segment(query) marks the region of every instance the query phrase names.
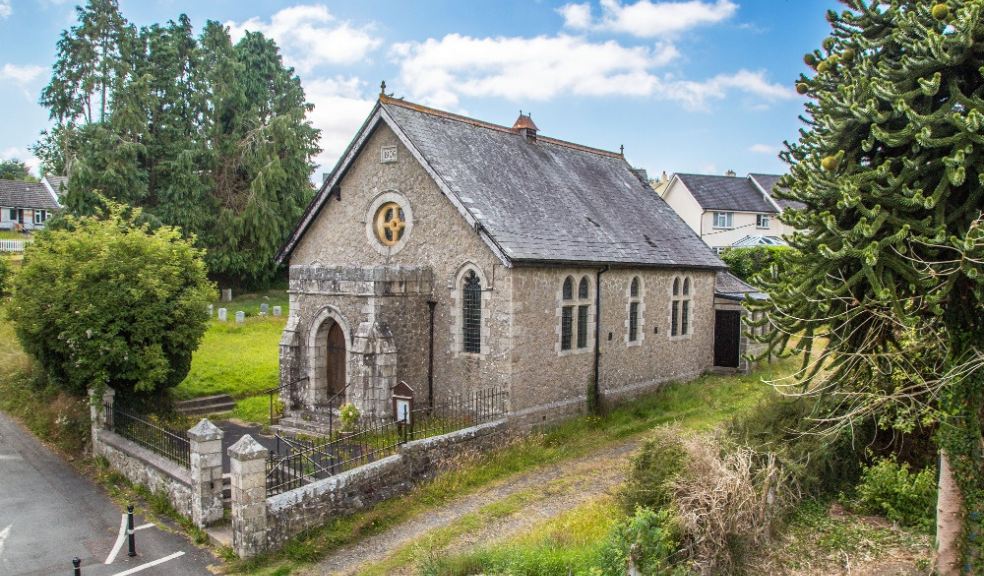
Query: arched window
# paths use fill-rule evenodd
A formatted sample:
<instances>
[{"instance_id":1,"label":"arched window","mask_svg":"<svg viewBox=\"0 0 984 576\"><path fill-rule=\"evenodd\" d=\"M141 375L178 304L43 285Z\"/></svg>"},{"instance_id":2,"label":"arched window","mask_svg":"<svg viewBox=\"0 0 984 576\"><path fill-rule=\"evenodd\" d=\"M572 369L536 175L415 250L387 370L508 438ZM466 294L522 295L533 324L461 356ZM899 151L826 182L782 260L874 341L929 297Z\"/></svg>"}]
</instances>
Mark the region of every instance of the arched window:
<instances>
[{"instance_id":1,"label":"arched window","mask_svg":"<svg viewBox=\"0 0 984 576\"><path fill-rule=\"evenodd\" d=\"M690 334L690 325L691 293L690 279L686 277L682 279L678 277L673 280L671 307L671 336L684 336Z\"/></svg>"},{"instance_id":2,"label":"arched window","mask_svg":"<svg viewBox=\"0 0 984 576\"><path fill-rule=\"evenodd\" d=\"M462 351L470 353L481 353L481 325L482 307L481 281L474 270L469 270L462 279Z\"/></svg>"},{"instance_id":3,"label":"arched window","mask_svg":"<svg viewBox=\"0 0 984 576\"><path fill-rule=\"evenodd\" d=\"M561 325L561 350L570 350L572 346L573 334L573 278L569 276L564 281L562 292Z\"/></svg>"},{"instance_id":4,"label":"arched window","mask_svg":"<svg viewBox=\"0 0 984 576\"><path fill-rule=\"evenodd\" d=\"M639 339L639 319L640 297L640 281L638 277L634 277L630 282L629 297L628 324L628 342L637 342Z\"/></svg>"},{"instance_id":5,"label":"arched window","mask_svg":"<svg viewBox=\"0 0 984 576\"><path fill-rule=\"evenodd\" d=\"M580 281L578 291L578 298L580 303L578 307L577 340L577 348L580 349L586 348L588 344L588 319L590 303L589 295L590 295L588 276L583 276Z\"/></svg>"}]
</instances>

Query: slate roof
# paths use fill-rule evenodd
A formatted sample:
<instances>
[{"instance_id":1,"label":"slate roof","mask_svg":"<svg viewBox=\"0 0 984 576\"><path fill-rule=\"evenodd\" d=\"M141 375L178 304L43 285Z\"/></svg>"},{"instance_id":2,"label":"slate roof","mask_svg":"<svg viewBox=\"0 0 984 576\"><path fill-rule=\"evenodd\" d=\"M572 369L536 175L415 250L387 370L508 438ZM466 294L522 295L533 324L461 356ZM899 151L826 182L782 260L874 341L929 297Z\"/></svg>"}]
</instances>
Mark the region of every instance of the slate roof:
<instances>
[{"instance_id":1,"label":"slate roof","mask_svg":"<svg viewBox=\"0 0 984 576\"><path fill-rule=\"evenodd\" d=\"M766 213L778 213L777 209L749 179L744 177L690 174L676 174L704 210L736 211Z\"/></svg>"},{"instance_id":2,"label":"slate roof","mask_svg":"<svg viewBox=\"0 0 984 576\"><path fill-rule=\"evenodd\" d=\"M54 193L59 197L61 197L67 187L69 179L67 176L51 175L45 175L43 179L45 181L50 185Z\"/></svg>"},{"instance_id":3,"label":"slate roof","mask_svg":"<svg viewBox=\"0 0 984 576\"><path fill-rule=\"evenodd\" d=\"M718 271L715 280L715 295L726 299L735 300L744 300L747 295L754 299L767 299L768 295L764 293L727 271Z\"/></svg>"},{"instance_id":4,"label":"slate roof","mask_svg":"<svg viewBox=\"0 0 984 576\"><path fill-rule=\"evenodd\" d=\"M61 208L43 183L36 183L8 180L0 180L0 206L4 207L55 210Z\"/></svg>"},{"instance_id":5,"label":"slate roof","mask_svg":"<svg viewBox=\"0 0 984 576\"><path fill-rule=\"evenodd\" d=\"M754 173L750 173L749 178L753 179L765 192L769 194L780 207L784 209L788 208L801 209L806 205L798 201L782 199L778 198L774 193L775 185L781 177L780 175Z\"/></svg>"},{"instance_id":6,"label":"slate roof","mask_svg":"<svg viewBox=\"0 0 984 576\"><path fill-rule=\"evenodd\" d=\"M535 144L508 127L483 122L382 96L376 107L429 169L468 221L477 223L492 248L511 264L585 263L719 269L725 267L718 257L647 184L643 183L620 154L582 146L538 135ZM314 216L306 215L279 257L284 259ZM313 213L319 210L332 182L340 176L334 173L312 203ZM363 130L372 127L372 116ZM344 167L345 156L336 171Z\"/></svg>"}]
</instances>

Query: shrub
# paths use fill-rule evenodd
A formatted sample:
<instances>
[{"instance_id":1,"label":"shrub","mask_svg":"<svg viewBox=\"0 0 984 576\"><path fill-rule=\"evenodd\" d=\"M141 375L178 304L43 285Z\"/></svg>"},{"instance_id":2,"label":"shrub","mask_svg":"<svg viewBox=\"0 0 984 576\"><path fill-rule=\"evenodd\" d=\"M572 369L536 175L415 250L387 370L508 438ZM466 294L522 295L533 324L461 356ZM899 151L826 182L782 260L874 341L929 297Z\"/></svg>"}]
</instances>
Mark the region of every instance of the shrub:
<instances>
[{"instance_id":1,"label":"shrub","mask_svg":"<svg viewBox=\"0 0 984 576\"><path fill-rule=\"evenodd\" d=\"M643 443L639 451L633 459L625 482L619 493L619 501L628 515L641 507L656 509L662 508L670 504L672 496L671 483L684 467L684 460L686 453L683 442L683 431L677 427L659 427Z\"/></svg>"},{"instance_id":2,"label":"shrub","mask_svg":"<svg viewBox=\"0 0 984 576\"><path fill-rule=\"evenodd\" d=\"M12 274L12 268L8 258L6 256L0 255L0 296L6 295L7 287L10 282Z\"/></svg>"},{"instance_id":3,"label":"shrub","mask_svg":"<svg viewBox=\"0 0 984 576\"><path fill-rule=\"evenodd\" d=\"M22 267L14 279L14 294L8 312L24 350L40 362L52 382L71 393L81 394L88 386L113 385L125 395L130 391L149 393L179 384L188 372L192 355L206 329L208 318L206 307L215 292L207 278L202 251L193 247L193 240L184 240L175 228L161 227L154 230L134 224L140 211L129 212L121 205L110 205L107 214L93 217L63 217L61 225L38 233L26 250Z\"/></svg>"},{"instance_id":4,"label":"shrub","mask_svg":"<svg viewBox=\"0 0 984 576\"><path fill-rule=\"evenodd\" d=\"M343 431L353 431L361 415L357 407L351 403L346 403L339 408L339 415Z\"/></svg>"},{"instance_id":5,"label":"shrub","mask_svg":"<svg viewBox=\"0 0 984 576\"><path fill-rule=\"evenodd\" d=\"M630 561L641 575L652 576L672 574L674 570L670 559L676 551L679 543L674 515L668 508L657 511L644 507L638 507L631 517L615 526L600 554L600 572L606 576L620 576L625 575ZM678 572L684 573L681 567Z\"/></svg>"},{"instance_id":6,"label":"shrub","mask_svg":"<svg viewBox=\"0 0 984 576\"><path fill-rule=\"evenodd\" d=\"M729 268L731 273L745 281L754 283L754 279L757 274L768 272L773 276L779 276L785 260L793 249L786 246L757 246L744 248L730 248L721 254L721 259ZM775 265L776 270L769 270Z\"/></svg>"},{"instance_id":7,"label":"shrub","mask_svg":"<svg viewBox=\"0 0 984 576\"><path fill-rule=\"evenodd\" d=\"M911 471L907 463L900 464L893 458L885 458L864 469L861 481L856 490L856 503L861 512L881 514L894 522L907 526L917 527L927 531L932 531L934 527L937 492L935 468L928 467L918 472Z\"/></svg>"}]
</instances>

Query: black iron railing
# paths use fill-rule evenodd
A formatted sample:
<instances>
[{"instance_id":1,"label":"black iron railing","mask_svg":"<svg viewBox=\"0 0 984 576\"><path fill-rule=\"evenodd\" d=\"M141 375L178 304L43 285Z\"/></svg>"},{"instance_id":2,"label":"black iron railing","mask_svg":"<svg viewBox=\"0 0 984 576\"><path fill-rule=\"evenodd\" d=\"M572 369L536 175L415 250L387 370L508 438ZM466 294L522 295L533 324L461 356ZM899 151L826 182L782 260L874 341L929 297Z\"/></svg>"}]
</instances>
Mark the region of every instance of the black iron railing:
<instances>
[{"instance_id":1,"label":"black iron railing","mask_svg":"<svg viewBox=\"0 0 984 576\"><path fill-rule=\"evenodd\" d=\"M276 415L275 406L275 401L280 395L284 389L289 389L288 397L291 401L285 404L284 408L291 408L290 402L293 402L295 386L303 381L308 380L308 377L303 377L294 381L267 390L266 392L269 396L269 409L270 425L277 424L280 417Z\"/></svg>"},{"instance_id":2,"label":"black iron railing","mask_svg":"<svg viewBox=\"0 0 984 576\"><path fill-rule=\"evenodd\" d=\"M190 441L183 433L167 429L144 418L130 413L117 407L113 409L112 431L121 436L186 467L190 467Z\"/></svg>"},{"instance_id":3,"label":"black iron railing","mask_svg":"<svg viewBox=\"0 0 984 576\"><path fill-rule=\"evenodd\" d=\"M436 403L433 408L427 407L416 408L398 420L370 417L362 417L354 430L334 432L328 436L309 441L278 437L278 450L270 455L267 462L267 495L271 496L297 488L313 481L325 478L381 459L396 453L400 445L409 441L449 433L476 425L491 422L503 415L505 410L505 393L496 389L489 389L455 397Z\"/></svg>"}]
</instances>

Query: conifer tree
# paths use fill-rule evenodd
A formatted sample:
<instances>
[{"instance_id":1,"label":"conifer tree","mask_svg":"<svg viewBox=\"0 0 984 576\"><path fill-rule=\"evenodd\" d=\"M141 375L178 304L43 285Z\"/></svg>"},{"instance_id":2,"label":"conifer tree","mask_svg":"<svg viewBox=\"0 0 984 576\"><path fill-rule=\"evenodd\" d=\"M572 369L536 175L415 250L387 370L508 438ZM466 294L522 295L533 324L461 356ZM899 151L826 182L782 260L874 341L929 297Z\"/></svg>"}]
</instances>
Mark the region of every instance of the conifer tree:
<instances>
[{"instance_id":1,"label":"conifer tree","mask_svg":"<svg viewBox=\"0 0 984 576\"><path fill-rule=\"evenodd\" d=\"M786 348L807 352L801 379L806 393L834 395L841 400L838 421L843 424L874 413L887 425L906 427L936 421L941 459L938 531L940 573L980 573L981 514L984 510L981 421L984 404L984 19L984 0L949 0L937 3L918 0L843 0L848 10L827 12L832 31L821 47L805 56L805 62L816 71L799 79L796 91L809 96L800 139L782 155L792 169L781 182L781 196L807 205L783 218L801 231L792 236L791 270L769 282L769 321L778 328L769 339L771 353Z\"/></svg>"}]
</instances>

